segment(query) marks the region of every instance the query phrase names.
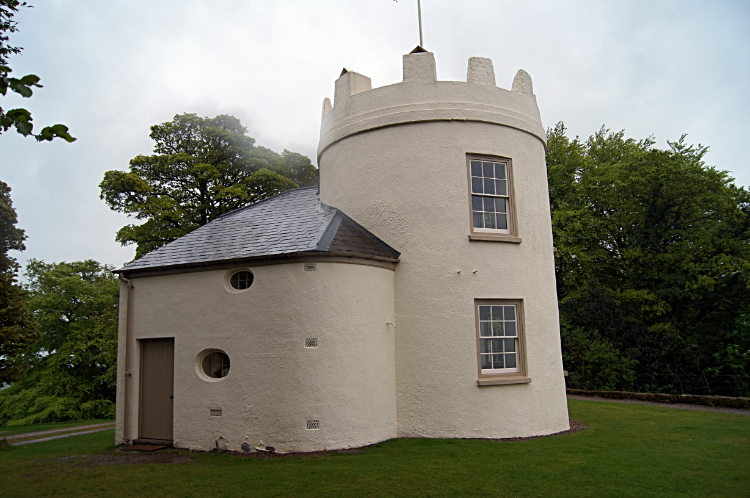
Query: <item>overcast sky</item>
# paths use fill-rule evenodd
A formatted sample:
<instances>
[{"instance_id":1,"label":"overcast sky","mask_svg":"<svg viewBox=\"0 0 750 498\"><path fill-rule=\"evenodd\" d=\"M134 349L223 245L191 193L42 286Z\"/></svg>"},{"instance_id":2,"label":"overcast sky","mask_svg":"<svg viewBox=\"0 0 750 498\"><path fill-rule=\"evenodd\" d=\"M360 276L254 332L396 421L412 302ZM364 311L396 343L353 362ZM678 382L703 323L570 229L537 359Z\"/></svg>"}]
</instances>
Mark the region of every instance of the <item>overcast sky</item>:
<instances>
[{"instance_id":1,"label":"overcast sky","mask_svg":"<svg viewBox=\"0 0 750 498\"><path fill-rule=\"evenodd\" d=\"M106 170L127 169L130 158L153 151L148 127L171 119L176 113L191 112L210 117L224 113L238 116L258 143L280 152L286 148L315 158L323 97L333 98L334 82L343 66L371 77L374 88L401 81L401 56L418 44L417 0L210 0L30 0L34 7L18 13L19 29L9 42L24 48L23 54L10 59L14 75L37 74L44 86L30 99L2 98L2 108L9 109L22 105L31 110L37 130L54 122L68 125L77 142L39 143L10 131L0 136L0 179L10 184L20 226L28 234L27 251L15 255L22 263L32 257L52 262L92 259L119 266L134 256L134 247L121 247L114 239L116 231L130 221L123 215L111 212L99 196L98 185ZM423 0L424 45L435 54L439 80L465 80L468 57L483 56L493 59L498 87L509 88L519 67L530 72L545 128L564 120L571 135L587 137L604 125L639 140L653 134L659 148L687 133L690 142L710 145L707 163L732 172L739 185L750 185L750 167L744 145L750 135L750 2L589 1Z\"/></svg>"}]
</instances>

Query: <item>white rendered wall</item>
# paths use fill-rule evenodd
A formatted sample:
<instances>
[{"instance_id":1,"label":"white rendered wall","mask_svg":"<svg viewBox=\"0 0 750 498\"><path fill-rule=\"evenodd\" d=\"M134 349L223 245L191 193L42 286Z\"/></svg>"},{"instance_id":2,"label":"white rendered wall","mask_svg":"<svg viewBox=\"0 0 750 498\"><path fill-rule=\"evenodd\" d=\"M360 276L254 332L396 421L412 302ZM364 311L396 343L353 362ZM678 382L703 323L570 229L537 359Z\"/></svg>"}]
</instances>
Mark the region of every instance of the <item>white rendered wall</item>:
<instances>
[{"instance_id":1,"label":"white rendered wall","mask_svg":"<svg viewBox=\"0 0 750 498\"><path fill-rule=\"evenodd\" d=\"M126 402L125 397L126 383L133 381L126 378L127 369L125 360L127 348L132 356L132 347L128 348L126 337L127 309L128 309L128 289L125 283L121 281L120 284L119 305L118 328L117 368L116 389L116 405L115 416L116 420L115 433L115 444L123 444L125 437L125 424Z\"/></svg>"},{"instance_id":2,"label":"white rendered wall","mask_svg":"<svg viewBox=\"0 0 750 498\"><path fill-rule=\"evenodd\" d=\"M134 314L131 350L130 439L137 439L138 413L138 339L175 337L174 416L174 444L178 447L211 450L220 435L225 439L229 450L240 451L241 444L273 446L278 451L312 451L362 446L396 436L394 328L393 287L393 270L354 264L317 262L317 271L304 271L302 262L253 267L254 283L246 292L228 293L223 282L226 270L209 271L152 277L134 278ZM209 347L226 351L232 364L229 375L217 382L206 382L196 372L196 356ZM117 442L123 439L124 347L119 348ZM320 420L320 430L306 430L306 420ZM318 338L318 348L304 348L305 338ZM124 345L124 315L120 323L120 346ZM209 409L222 409L222 417L209 417ZM120 303L124 305L125 288Z\"/></svg>"},{"instance_id":3,"label":"white rendered wall","mask_svg":"<svg viewBox=\"0 0 750 498\"><path fill-rule=\"evenodd\" d=\"M399 436L498 438L550 434L569 428L561 354L543 130L534 98L481 84L449 82L426 83L410 82L359 93L324 115L319 152L322 203L339 208L402 254L395 273L396 320L397 410ZM474 300L480 298L524 300L527 371L531 384L478 386ZM469 240L470 214L466 154L481 154L512 159L518 231L522 244ZM419 102L418 109L406 112L411 100Z\"/></svg>"}]
</instances>

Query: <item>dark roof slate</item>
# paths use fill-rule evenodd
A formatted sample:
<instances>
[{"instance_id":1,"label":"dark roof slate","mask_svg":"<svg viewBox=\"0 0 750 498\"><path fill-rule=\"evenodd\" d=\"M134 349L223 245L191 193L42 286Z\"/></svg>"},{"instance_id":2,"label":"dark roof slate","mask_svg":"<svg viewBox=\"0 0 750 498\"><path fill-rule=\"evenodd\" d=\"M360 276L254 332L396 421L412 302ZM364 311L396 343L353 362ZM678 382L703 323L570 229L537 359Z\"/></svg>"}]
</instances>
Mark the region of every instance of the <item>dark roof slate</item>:
<instances>
[{"instance_id":1,"label":"dark roof slate","mask_svg":"<svg viewBox=\"0 0 750 498\"><path fill-rule=\"evenodd\" d=\"M316 186L288 191L224 215L217 219L121 268L118 272L163 269L283 255L311 253L329 253L333 255L348 255L378 259L395 260L400 254L337 209L320 203Z\"/></svg>"}]
</instances>

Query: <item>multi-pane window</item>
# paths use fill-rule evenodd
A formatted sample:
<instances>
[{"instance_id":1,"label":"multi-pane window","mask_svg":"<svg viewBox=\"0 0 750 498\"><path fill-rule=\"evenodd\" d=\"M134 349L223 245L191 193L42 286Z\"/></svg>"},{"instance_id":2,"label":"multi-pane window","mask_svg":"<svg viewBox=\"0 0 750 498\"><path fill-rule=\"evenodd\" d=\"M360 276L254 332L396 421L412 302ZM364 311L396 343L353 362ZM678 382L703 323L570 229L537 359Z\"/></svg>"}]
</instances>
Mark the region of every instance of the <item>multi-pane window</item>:
<instances>
[{"instance_id":1,"label":"multi-pane window","mask_svg":"<svg viewBox=\"0 0 750 498\"><path fill-rule=\"evenodd\" d=\"M478 385L483 386L509 384L523 384L531 382L531 378L527 376L527 368L525 355L523 299L476 299L474 303L476 324L477 350Z\"/></svg>"},{"instance_id":2,"label":"multi-pane window","mask_svg":"<svg viewBox=\"0 0 750 498\"><path fill-rule=\"evenodd\" d=\"M254 277L252 273L248 271L238 271L231 275L230 280L230 285L235 289L239 290L243 290L248 288L252 285Z\"/></svg>"},{"instance_id":3,"label":"multi-pane window","mask_svg":"<svg viewBox=\"0 0 750 498\"><path fill-rule=\"evenodd\" d=\"M218 351L216 352L212 352L206 355L201 362L203 373L210 378L223 378L227 376L230 368L230 364L229 357L223 352Z\"/></svg>"},{"instance_id":4,"label":"multi-pane window","mask_svg":"<svg viewBox=\"0 0 750 498\"><path fill-rule=\"evenodd\" d=\"M470 159L471 202L472 212L472 223L475 231L484 231L500 233L511 233L510 204L509 165L507 161L502 161L483 159Z\"/></svg>"},{"instance_id":5,"label":"multi-pane window","mask_svg":"<svg viewBox=\"0 0 750 498\"><path fill-rule=\"evenodd\" d=\"M478 305L479 319L480 367L483 373L500 371L505 372L517 372L519 363L518 356L519 349L518 316L516 305L483 305Z\"/></svg>"}]
</instances>

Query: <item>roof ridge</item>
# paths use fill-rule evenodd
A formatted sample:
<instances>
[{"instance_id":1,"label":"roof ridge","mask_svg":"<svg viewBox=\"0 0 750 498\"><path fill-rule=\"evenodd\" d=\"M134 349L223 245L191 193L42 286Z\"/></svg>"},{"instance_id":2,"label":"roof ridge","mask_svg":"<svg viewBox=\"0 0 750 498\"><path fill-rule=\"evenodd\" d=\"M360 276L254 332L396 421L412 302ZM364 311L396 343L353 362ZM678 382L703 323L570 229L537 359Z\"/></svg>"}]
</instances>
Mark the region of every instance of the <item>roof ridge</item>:
<instances>
[{"instance_id":1,"label":"roof ridge","mask_svg":"<svg viewBox=\"0 0 750 498\"><path fill-rule=\"evenodd\" d=\"M270 197L265 198L243 207L237 209L221 215L216 219L222 219L233 215L245 210L276 198L296 191L317 188L317 186L310 186L306 187L301 187L294 189L287 190L274 195Z\"/></svg>"},{"instance_id":2,"label":"roof ridge","mask_svg":"<svg viewBox=\"0 0 750 498\"><path fill-rule=\"evenodd\" d=\"M315 243L309 250L314 251L327 251L329 248L337 232L340 225L341 216L343 213L337 208L325 204L319 201L319 205L330 210L332 214L325 226L319 233L320 235ZM338 224L335 222L339 220Z\"/></svg>"},{"instance_id":3,"label":"roof ridge","mask_svg":"<svg viewBox=\"0 0 750 498\"><path fill-rule=\"evenodd\" d=\"M337 210L336 216L341 216L343 222L344 219L351 223L357 230L361 232L364 236L373 240L379 245L387 250L393 254L395 254L395 258L400 258L401 253L374 234L350 217L345 213L337 208L331 208ZM338 232L338 226L337 229Z\"/></svg>"}]
</instances>

